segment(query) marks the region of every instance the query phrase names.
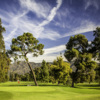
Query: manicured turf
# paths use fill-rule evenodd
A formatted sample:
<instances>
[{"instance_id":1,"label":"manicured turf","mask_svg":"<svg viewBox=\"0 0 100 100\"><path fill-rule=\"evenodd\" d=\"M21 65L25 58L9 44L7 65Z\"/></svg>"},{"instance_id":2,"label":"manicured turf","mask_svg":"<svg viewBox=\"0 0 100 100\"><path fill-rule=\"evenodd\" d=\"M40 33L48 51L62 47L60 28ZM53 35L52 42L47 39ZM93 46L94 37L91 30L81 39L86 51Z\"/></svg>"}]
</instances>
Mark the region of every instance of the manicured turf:
<instances>
[{"instance_id":1,"label":"manicured turf","mask_svg":"<svg viewBox=\"0 0 100 100\"><path fill-rule=\"evenodd\" d=\"M76 88L67 87L62 85L59 86L50 84L51 83L47 84L39 84L42 86L29 86L32 85L32 82L20 82L20 84L19 84L16 82L7 82L5 83L0 83L0 100L100 100L100 86L99 86L96 84L92 84L90 85L85 83L83 84L78 84L76 87Z\"/></svg>"}]
</instances>

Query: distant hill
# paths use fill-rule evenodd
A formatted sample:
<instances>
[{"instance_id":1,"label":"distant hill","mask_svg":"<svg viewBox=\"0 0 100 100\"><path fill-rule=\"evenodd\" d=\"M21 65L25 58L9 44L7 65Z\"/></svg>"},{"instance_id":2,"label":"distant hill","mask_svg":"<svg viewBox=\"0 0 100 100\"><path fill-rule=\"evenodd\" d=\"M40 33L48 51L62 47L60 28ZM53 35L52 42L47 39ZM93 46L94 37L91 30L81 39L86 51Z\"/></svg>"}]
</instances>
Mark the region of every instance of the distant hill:
<instances>
[{"instance_id":1,"label":"distant hill","mask_svg":"<svg viewBox=\"0 0 100 100\"><path fill-rule=\"evenodd\" d=\"M15 63L11 64L9 69L9 73L12 72L22 75L29 72L30 70L26 62L22 61L23 62L19 62L19 64ZM41 63L37 63L31 62L30 63L32 67L33 68L37 67L41 67Z\"/></svg>"}]
</instances>

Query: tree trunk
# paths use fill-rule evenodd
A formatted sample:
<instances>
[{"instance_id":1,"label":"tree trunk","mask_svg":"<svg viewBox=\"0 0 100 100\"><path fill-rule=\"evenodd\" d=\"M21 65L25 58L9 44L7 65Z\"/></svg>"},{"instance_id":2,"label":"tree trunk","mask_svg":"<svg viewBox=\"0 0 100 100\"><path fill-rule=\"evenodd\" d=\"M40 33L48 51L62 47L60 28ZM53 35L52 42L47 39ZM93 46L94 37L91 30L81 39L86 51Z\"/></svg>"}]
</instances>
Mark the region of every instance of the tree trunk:
<instances>
[{"instance_id":1,"label":"tree trunk","mask_svg":"<svg viewBox=\"0 0 100 100\"><path fill-rule=\"evenodd\" d=\"M74 87L74 80L72 80L72 87Z\"/></svg>"},{"instance_id":2,"label":"tree trunk","mask_svg":"<svg viewBox=\"0 0 100 100\"><path fill-rule=\"evenodd\" d=\"M58 86L60 82L58 80Z\"/></svg>"},{"instance_id":3,"label":"tree trunk","mask_svg":"<svg viewBox=\"0 0 100 100\"><path fill-rule=\"evenodd\" d=\"M36 86L38 86L38 83L37 83L34 71L33 71L31 66L29 62L27 62L28 65L33 75L34 81Z\"/></svg>"}]
</instances>

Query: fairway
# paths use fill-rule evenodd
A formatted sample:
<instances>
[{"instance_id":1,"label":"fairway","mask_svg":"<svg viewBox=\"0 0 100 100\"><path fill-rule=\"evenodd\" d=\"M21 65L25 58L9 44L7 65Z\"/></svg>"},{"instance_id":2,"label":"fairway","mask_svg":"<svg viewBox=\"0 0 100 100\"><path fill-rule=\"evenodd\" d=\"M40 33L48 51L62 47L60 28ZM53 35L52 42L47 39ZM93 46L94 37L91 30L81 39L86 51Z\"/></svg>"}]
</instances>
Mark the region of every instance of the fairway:
<instances>
[{"instance_id":1,"label":"fairway","mask_svg":"<svg viewBox=\"0 0 100 100\"><path fill-rule=\"evenodd\" d=\"M73 88L61 85L60 86L49 84L51 83L47 84L43 84L40 86L29 86L32 85L32 82L22 82L19 84L16 82L8 82L6 83L1 83L0 86L0 100L100 100L100 87L98 85L94 84L89 85L87 84L79 84L75 87L77 88Z\"/></svg>"}]
</instances>

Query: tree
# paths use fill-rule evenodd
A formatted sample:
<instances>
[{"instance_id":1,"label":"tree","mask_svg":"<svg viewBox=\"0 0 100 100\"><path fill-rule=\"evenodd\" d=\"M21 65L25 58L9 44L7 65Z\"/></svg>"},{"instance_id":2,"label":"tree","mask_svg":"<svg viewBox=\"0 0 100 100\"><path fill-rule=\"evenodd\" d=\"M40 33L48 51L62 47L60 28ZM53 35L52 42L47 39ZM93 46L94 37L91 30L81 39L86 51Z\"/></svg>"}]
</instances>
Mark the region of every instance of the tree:
<instances>
[{"instance_id":1,"label":"tree","mask_svg":"<svg viewBox=\"0 0 100 100\"><path fill-rule=\"evenodd\" d=\"M92 69L94 70L95 69L94 66L96 67L96 63L91 61L92 59L92 54L89 54L88 51L88 42L87 38L83 35L82 34L78 34L78 35L73 36L75 37L70 37L70 38L67 44L66 45L66 49L67 49L64 54L64 55L66 58L71 64L71 66L72 70L74 65L75 67L71 75L72 79L72 87L74 87L74 83L79 82L77 81L82 82L86 79L86 74L90 74L89 73L91 70ZM89 69L90 66L90 71ZM92 65L93 63L93 67Z\"/></svg>"},{"instance_id":2,"label":"tree","mask_svg":"<svg viewBox=\"0 0 100 100\"><path fill-rule=\"evenodd\" d=\"M49 82L49 70L47 64L45 60L43 60L42 63L40 75L41 81L45 82Z\"/></svg>"},{"instance_id":3,"label":"tree","mask_svg":"<svg viewBox=\"0 0 100 100\"><path fill-rule=\"evenodd\" d=\"M100 27L97 27L95 31L94 29L94 37L95 37L91 44L90 52L92 53L95 59L99 61L99 64L97 65L99 65L97 69L96 68L97 74L96 72L97 76L98 77L96 77L99 83L100 83Z\"/></svg>"},{"instance_id":4,"label":"tree","mask_svg":"<svg viewBox=\"0 0 100 100\"><path fill-rule=\"evenodd\" d=\"M2 23L0 18L0 82L3 82L8 80L8 72L10 61L10 60L7 56L6 54L5 45L3 37L3 34L1 33L5 32L5 28L3 26L2 28Z\"/></svg>"},{"instance_id":5,"label":"tree","mask_svg":"<svg viewBox=\"0 0 100 100\"><path fill-rule=\"evenodd\" d=\"M21 57L26 61L33 75L35 84L37 86L38 85L36 79L34 71L33 71L31 66L28 60L27 55L27 54L32 53L34 54L32 55L37 57L38 55L42 55L43 54L43 50L44 46L43 44L37 44L40 42L34 37L33 36L31 33L24 33L23 35L16 37L18 38L13 38L12 41L11 50L8 52L11 53L16 57L16 56Z\"/></svg>"},{"instance_id":6,"label":"tree","mask_svg":"<svg viewBox=\"0 0 100 100\"><path fill-rule=\"evenodd\" d=\"M70 68L70 64L66 62L64 62L62 57L58 57L56 61L55 59L53 63L50 67L50 73L51 81L54 82L58 82L58 84L61 83L65 84L69 76L69 75L72 71Z\"/></svg>"},{"instance_id":7,"label":"tree","mask_svg":"<svg viewBox=\"0 0 100 100\"><path fill-rule=\"evenodd\" d=\"M40 79L41 67L35 67L34 70L36 77L37 80L40 81Z\"/></svg>"}]
</instances>

